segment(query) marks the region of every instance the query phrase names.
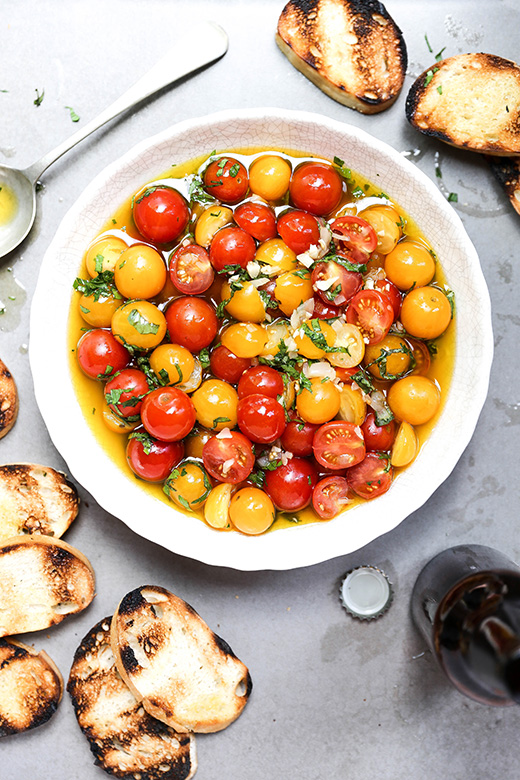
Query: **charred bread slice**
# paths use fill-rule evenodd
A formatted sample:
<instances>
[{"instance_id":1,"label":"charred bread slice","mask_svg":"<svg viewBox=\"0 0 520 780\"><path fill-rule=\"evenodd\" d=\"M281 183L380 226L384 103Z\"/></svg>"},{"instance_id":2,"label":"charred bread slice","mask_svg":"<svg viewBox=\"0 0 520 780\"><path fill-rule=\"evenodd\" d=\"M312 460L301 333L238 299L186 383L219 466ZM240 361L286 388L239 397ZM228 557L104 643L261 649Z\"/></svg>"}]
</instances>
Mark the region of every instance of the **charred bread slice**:
<instances>
[{"instance_id":1,"label":"charred bread slice","mask_svg":"<svg viewBox=\"0 0 520 780\"><path fill-rule=\"evenodd\" d=\"M491 156L487 158L491 169L501 185L515 210L520 214L520 157L513 157L503 158Z\"/></svg>"},{"instance_id":2,"label":"charred bread slice","mask_svg":"<svg viewBox=\"0 0 520 780\"><path fill-rule=\"evenodd\" d=\"M0 542L15 535L39 533L60 538L78 514L79 500L76 488L63 473L42 465L26 463L0 465Z\"/></svg>"},{"instance_id":3,"label":"charred bread slice","mask_svg":"<svg viewBox=\"0 0 520 780\"><path fill-rule=\"evenodd\" d=\"M407 52L402 34L382 3L375 0L290 0L280 14L276 35L276 43L293 65L330 97L347 106L367 114L377 113L389 107L396 99L402 87L407 65Z\"/></svg>"},{"instance_id":4,"label":"charred bread slice","mask_svg":"<svg viewBox=\"0 0 520 780\"><path fill-rule=\"evenodd\" d=\"M18 393L14 379L2 360L0 360L0 439L4 437L11 429L16 421L19 405Z\"/></svg>"},{"instance_id":5,"label":"charred bread slice","mask_svg":"<svg viewBox=\"0 0 520 780\"><path fill-rule=\"evenodd\" d=\"M0 637L40 630L61 622L67 615L79 612L88 606L94 596L95 584L93 569L84 555L63 541L41 535L13 537L0 544Z\"/></svg>"},{"instance_id":6,"label":"charred bread slice","mask_svg":"<svg viewBox=\"0 0 520 780\"><path fill-rule=\"evenodd\" d=\"M491 155L507 156L520 154L520 69L516 63L497 56L483 53L471 53L454 56L437 63L421 75L412 86L406 99L406 116L410 123L421 132L457 147Z\"/></svg>"},{"instance_id":7,"label":"charred bread slice","mask_svg":"<svg viewBox=\"0 0 520 780\"><path fill-rule=\"evenodd\" d=\"M179 732L214 732L225 728L239 716L248 700L252 687L251 679L247 668L235 655L227 644L213 632L190 605L161 587L143 586L127 594L121 602L112 620L111 639L118 670L129 687L150 714L170 725Z\"/></svg>"},{"instance_id":8,"label":"charred bread slice","mask_svg":"<svg viewBox=\"0 0 520 780\"><path fill-rule=\"evenodd\" d=\"M67 686L79 725L88 740L97 765L110 774L120 778L148 780L187 780L195 773L197 766L195 739L192 735L176 733L172 728L150 716L133 695L118 673L110 642L111 617L107 617L96 625L83 639L75 654Z\"/></svg>"},{"instance_id":9,"label":"charred bread slice","mask_svg":"<svg viewBox=\"0 0 520 780\"><path fill-rule=\"evenodd\" d=\"M42 725L54 714L61 699L63 690L63 679L57 667L44 651L38 652L31 647L12 639L0 639L0 737L22 732Z\"/></svg>"}]
</instances>

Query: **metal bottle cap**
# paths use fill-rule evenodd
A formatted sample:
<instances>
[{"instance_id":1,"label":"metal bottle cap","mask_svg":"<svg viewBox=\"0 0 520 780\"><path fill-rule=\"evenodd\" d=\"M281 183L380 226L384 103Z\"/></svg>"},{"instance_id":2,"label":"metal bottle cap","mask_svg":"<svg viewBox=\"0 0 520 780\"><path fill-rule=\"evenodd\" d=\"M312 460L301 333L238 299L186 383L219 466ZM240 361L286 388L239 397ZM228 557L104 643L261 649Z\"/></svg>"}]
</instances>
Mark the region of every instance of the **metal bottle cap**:
<instances>
[{"instance_id":1,"label":"metal bottle cap","mask_svg":"<svg viewBox=\"0 0 520 780\"><path fill-rule=\"evenodd\" d=\"M361 620L369 620L378 618L387 611L393 599L393 588L386 574L381 570L372 566L360 566L348 572L342 581L340 588L340 601L348 613Z\"/></svg>"}]
</instances>

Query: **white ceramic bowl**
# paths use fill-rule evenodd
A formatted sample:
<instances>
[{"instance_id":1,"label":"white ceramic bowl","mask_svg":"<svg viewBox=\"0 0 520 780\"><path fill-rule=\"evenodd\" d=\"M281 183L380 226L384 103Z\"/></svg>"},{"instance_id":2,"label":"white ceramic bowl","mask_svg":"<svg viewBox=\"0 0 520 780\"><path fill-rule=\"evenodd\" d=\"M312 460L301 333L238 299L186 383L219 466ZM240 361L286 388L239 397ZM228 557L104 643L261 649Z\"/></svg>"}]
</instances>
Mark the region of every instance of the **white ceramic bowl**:
<instances>
[{"instance_id":1,"label":"white ceramic bowl","mask_svg":"<svg viewBox=\"0 0 520 780\"><path fill-rule=\"evenodd\" d=\"M30 357L38 404L53 441L67 463L71 473L105 509L119 518L137 533L177 553L208 563L244 570L287 569L313 564L356 550L398 525L404 518L421 506L448 476L470 440L486 396L492 355L492 336L489 297L477 255L454 210L425 175L393 149L358 129L315 114L274 109L233 110L180 123L141 143L100 173L68 212L44 258L31 311ZM440 258L449 284L456 294L456 361L449 394L437 425L414 463L393 484L388 493L327 522L293 527L256 537L217 531L146 494L131 473L123 473L97 443L79 408L70 379L66 338L72 283L79 270L83 251L117 207L146 182L152 180L173 164L213 152L247 147L274 147L305 151L330 159L339 155L347 165L381 187L416 221ZM49 383L49 366L52 366L53 382Z\"/></svg>"}]
</instances>

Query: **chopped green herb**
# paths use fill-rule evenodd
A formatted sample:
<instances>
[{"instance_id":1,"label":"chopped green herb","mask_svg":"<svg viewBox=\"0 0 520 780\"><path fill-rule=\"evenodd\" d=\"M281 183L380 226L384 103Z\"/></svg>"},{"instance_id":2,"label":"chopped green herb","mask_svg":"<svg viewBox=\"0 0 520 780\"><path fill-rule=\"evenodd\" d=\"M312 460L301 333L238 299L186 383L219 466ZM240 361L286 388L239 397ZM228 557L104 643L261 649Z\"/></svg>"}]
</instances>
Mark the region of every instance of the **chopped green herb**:
<instances>
[{"instance_id":1,"label":"chopped green herb","mask_svg":"<svg viewBox=\"0 0 520 780\"><path fill-rule=\"evenodd\" d=\"M205 191L201 178L198 176L193 176L189 185L188 191L190 202L197 202L203 204L214 204L216 199Z\"/></svg>"},{"instance_id":2,"label":"chopped green herb","mask_svg":"<svg viewBox=\"0 0 520 780\"><path fill-rule=\"evenodd\" d=\"M104 257L102 254L97 254L95 258L95 270L97 274L98 274L102 273L103 269L103 265Z\"/></svg>"},{"instance_id":3,"label":"chopped green herb","mask_svg":"<svg viewBox=\"0 0 520 780\"><path fill-rule=\"evenodd\" d=\"M442 85L438 85L440 86L437 86L437 91L441 96L443 91L442 89Z\"/></svg>"},{"instance_id":4,"label":"chopped green herb","mask_svg":"<svg viewBox=\"0 0 520 780\"><path fill-rule=\"evenodd\" d=\"M129 435L129 439L135 439L142 443L144 452L147 456L152 452L153 440L147 432L141 431L137 431L133 432Z\"/></svg>"},{"instance_id":5,"label":"chopped green herb","mask_svg":"<svg viewBox=\"0 0 520 780\"><path fill-rule=\"evenodd\" d=\"M458 202L458 194L451 191L447 197L447 200L450 202Z\"/></svg>"},{"instance_id":6,"label":"chopped green herb","mask_svg":"<svg viewBox=\"0 0 520 780\"><path fill-rule=\"evenodd\" d=\"M334 165L338 172L348 183L353 181L351 169L345 166L344 161L338 157L334 156L333 161Z\"/></svg>"},{"instance_id":7,"label":"chopped green herb","mask_svg":"<svg viewBox=\"0 0 520 780\"><path fill-rule=\"evenodd\" d=\"M41 104L44 98L45 91L43 88L41 94L40 94L38 89L35 89L36 95L36 97L33 102L35 106L39 107Z\"/></svg>"},{"instance_id":8,"label":"chopped green herb","mask_svg":"<svg viewBox=\"0 0 520 780\"><path fill-rule=\"evenodd\" d=\"M213 419L212 429L216 428L219 424L227 422L231 422L230 418L224 417L218 417Z\"/></svg>"},{"instance_id":9,"label":"chopped green herb","mask_svg":"<svg viewBox=\"0 0 520 780\"><path fill-rule=\"evenodd\" d=\"M240 165L236 162L229 170L228 172L231 177L234 178L237 176L240 170Z\"/></svg>"},{"instance_id":10,"label":"chopped green herb","mask_svg":"<svg viewBox=\"0 0 520 780\"><path fill-rule=\"evenodd\" d=\"M102 297L112 297L118 299L122 299L121 295L114 284L114 273L110 271L105 271L90 279L86 279L76 278L73 284L73 288L77 291L88 297L93 296L96 302Z\"/></svg>"},{"instance_id":11,"label":"chopped green herb","mask_svg":"<svg viewBox=\"0 0 520 780\"><path fill-rule=\"evenodd\" d=\"M432 53L433 53L433 50L430 44L426 33L424 36L429 52Z\"/></svg>"},{"instance_id":12,"label":"chopped green herb","mask_svg":"<svg viewBox=\"0 0 520 780\"><path fill-rule=\"evenodd\" d=\"M199 360L201 364L202 368L208 368L210 365L210 354L208 346L199 352Z\"/></svg>"},{"instance_id":13,"label":"chopped green herb","mask_svg":"<svg viewBox=\"0 0 520 780\"><path fill-rule=\"evenodd\" d=\"M139 311L138 309L132 309L127 317L128 322L137 332L143 335L152 334L156 334L159 329L159 324L151 322L144 317Z\"/></svg>"},{"instance_id":14,"label":"chopped green herb","mask_svg":"<svg viewBox=\"0 0 520 780\"><path fill-rule=\"evenodd\" d=\"M65 106L66 109L69 110L70 116L71 121L75 123L79 121L81 119L80 118L71 106Z\"/></svg>"},{"instance_id":15,"label":"chopped green herb","mask_svg":"<svg viewBox=\"0 0 520 780\"><path fill-rule=\"evenodd\" d=\"M144 191L135 202L137 204L141 203L144 199L148 197L159 188L155 186L151 186L153 187L146 188Z\"/></svg>"},{"instance_id":16,"label":"chopped green herb","mask_svg":"<svg viewBox=\"0 0 520 780\"><path fill-rule=\"evenodd\" d=\"M438 61L439 61L442 59L442 55L446 48L447 47L443 47L435 56L435 60Z\"/></svg>"},{"instance_id":17,"label":"chopped green herb","mask_svg":"<svg viewBox=\"0 0 520 780\"><path fill-rule=\"evenodd\" d=\"M429 85L433 78L435 73L439 70L438 68L435 68L428 70L424 81L424 85L425 87Z\"/></svg>"}]
</instances>

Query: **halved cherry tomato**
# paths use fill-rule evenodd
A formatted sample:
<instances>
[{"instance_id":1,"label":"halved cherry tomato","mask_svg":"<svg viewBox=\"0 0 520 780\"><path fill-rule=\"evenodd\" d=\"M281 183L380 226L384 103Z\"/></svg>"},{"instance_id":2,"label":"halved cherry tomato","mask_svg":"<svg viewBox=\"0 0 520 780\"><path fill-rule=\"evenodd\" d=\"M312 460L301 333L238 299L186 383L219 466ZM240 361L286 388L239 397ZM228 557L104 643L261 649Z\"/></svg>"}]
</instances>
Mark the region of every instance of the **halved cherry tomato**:
<instances>
[{"instance_id":1,"label":"halved cherry tomato","mask_svg":"<svg viewBox=\"0 0 520 780\"><path fill-rule=\"evenodd\" d=\"M154 439L144 432L135 432L129 435L126 451L127 462L134 473L141 478L150 482L161 482L165 480L176 465L184 457L184 442L165 442Z\"/></svg>"},{"instance_id":2,"label":"halved cherry tomato","mask_svg":"<svg viewBox=\"0 0 520 780\"><path fill-rule=\"evenodd\" d=\"M313 444L314 456L319 463L326 468L335 470L351 467L362 461L366 453L363 435L360 427L348 422L331 421L321 426L314 435Z\"/></svg>"},{"instance_id":3,"label":"halved cherry tomato","mask_svg":"<svg viewBox=\"0 0 520 780\"><path fill-rule=\"evenodd\" d=\"M343 306L361 289L363 282L363 278L361 273L347 270L345 267L333 261L317 263L312 272L311 278L313 289L325 304L331 304L339 307Z\"/></svg>"},{"instance_id":4,"label":"halved cherry tomato","mask_svg":"<svg viewBox=\"0 0 520 780\"><path fill-rule=\"evenodd\" d=\"M230 157L222 156L208 165L204 172L203 177L204 186L207 192L221 202L233 204L238 202L244 198L248 190L249 184L247 172L243 164L234 158Z\"/></svg>"},{"instance_id":5,"label":"halved cherry tomato","mask_svg":"<svg viewBox=\"0 0 520 780\"><path fill-rule=\"evenodd\" d=\"M330 519L338 514L346 507L349 502L349 493L347 479L341 476L329 476L319 481L313 490L312 502L314 510L322 519Z\"/></svg>"},{"instance_id":6,"label":"halved cherry tomato","mask_svg":"<svg viewBox=\"0 0 520 780\"><path fill-rule=\"evenodd\" d=\"M176 190L170 187L162 186L152 186L145 189L142 193L138 193L133 203L133 217L137 228L143 237L151 242L162 244L175 241L183 233L189 222L190 212L188 204L183 196Z\"/></svg>"},{"instance_id":7,"label":"halved cherry tomato","mask_svg":"<svg viewBox=\"0 0 520 780\"><path fill-rule=\"evenodd\" d=\"M130 353L121 343L116 340L110 331L97 328L83 334L77 345L77 356L79 364L86 375L95 379L107 379L126 367L130 361Z\"/></svg>"},{"instance_id":8,"label":"halved cherry tomato","mask_svg":"<svg viewBox=\"0 0 520 780\"><path fill-rule=\"evenodd\" d=\"M228 266L233 266L237 265L244 269L254 257L256 250L256 244L254 238L247 232L236 226L230 226L223 228L216 233L211 242L209 255L211 263L216 271L222 271Z\"/></svg>"},{"instance_id":9,"label":"halved cherry tomato","mask_svg":"<svg viewBox=\"0 0 520 780\"><path fill-rule=\"evenodd\" d=\"M169 386L155 389L148 394L144 399L141 411L141 419L146 430L154 437L162 441L178 441L184 438L193 428L196 418L195 408L189 396L181 390L174 387Z\"/></svg>"},{"instance_id":10,"label":"halved cherry tomato","mask_svg":"<svg viewBox=\"0 0 520 780\"><path fill-rule=\"evenodd\" d=\"M316 218L312 215L304 211L296 210L290 210L281 215L278 219L277 226L278 233L286 245L297 255L306 251L320 240L320 229Z\"/></svg>"},{"instance_id":11,"label":"halved cherry tomato","mask_svg":"<svg viewBox=\"0 0 520 780\"><path fill-rule=\"evenodd\" d=\"M247 369L240 378L237 389L239 398L254 394L261 394L276 399L284 394L284 382L281 374L274 368L267 366L258 365Z\"/></svg>"},{"instance_id":12,"label":"halved cherry tomato","mask_svg":"<svg viewBox=\"0 0 520 780\"><path fill-rule=\"evenodd\" d=\"M304 457L310 456L313 452L312 445L315 432L319 429L319 425L303 421L298 419L295 419L288 422L281 438L281 443L283 448L297 456Z\"/></svg>"},{"instance_id":13,"label":"halved cherry tomato","mask_svg":"<svg viewBox=\"0 0 520 780\"><path fill-rule=\"evenodd\" d=\"M347 470L346 477L349 488L360 497L369 500L377 497L388 491L391 485L393 478L393 469L390 463L389 457L386 453L378 452L369 452L363 461Z\"/></svg>"},{"instance_id":14,"label":"halved cherry tomato","mask_svg":"<svg viewBox=\"0 0 520 780\"><path fill-rule=\"evenodd\" d=\"M203 247L196 244L189 244L179 247L172 255L169 262L169 273L172 282L179 291L185 294L194 295L204 292L209 289L214 279L214 271L210 261L208 252Z\"/></svg>"},{"instance_id":15,"label":"halved cherry tomato","mask_svg":"<svg viewBox=\"0 0 520 780\"><path fill-rule=\"evenodd\" d=\"M291 202L298 208L319 216L327 214L338 206L343 192L343 184L342 179L335 169L328 165L318 162L304 162L297 167L293 173L289 188Z\"/></svg>"},{"instance_id":16,"label":"halved cherry tomato","mask_svg":"<svg viewBox=\"0 0 520 780\"><path fill-rule=\"evenodd\" d=\"M335 219L331 224L334 240L339 241L340 247L348 251L349 257L352 261L359 263L366 263L371 255L375 250L377 246L377 236L372 226L365 220L357 216L347 215Z\"/></svg>"},{"instance_id":17,"label":"halved cherry tomato","mask_svg":"<svg viewBox=\"0 0 520 780\"><path fill-rule=\"evenodd\" d=\"M366 449L371 451L380 450L390 450L396 437L397 426L394 420L382 426L378 426L375 419L375 415L373 411L369 411L366 416L364 421L361 426L365 442Z\"/></svg>"},{"instance_id":18,"label":"halved cherry tomato","mask_svg":"<svg viewBox=\"0 0 520 780\"><path fill-rule=\"evenodd\" d=\"M139 369L125 368L106 383L104 390L105 401L113 412L124 418L138 416L142 406L143 399L150 390L145 373Z\"/></svg>"},{"instance_id":19,"label":"halved cherry tomato","mask_svg":"<svg viewBox=\"0 0 520 780\"><path fill-rule=\"evenodd\" d=\"M334 306L329 303L324 303L320 296L316 295L314 297L314 304L313 317L320 319L333 319L339 317L344 311L338 306Z\"/></svg>"},{"instance_id":20,"label":"halved cherry tomato","mask_svg":"<svg viewBox=\"0 0 520 780\"><path fill-rule=\"evenodd\" d=\"M258 394L247 395L238 402L237 415L238 427L252 441L258 443L271 443L281 436L285 428L285 411L282 405L274 398Z\"/></svg>"},{"instance_id":21,"label":"halved cherry tomato","mask_svg":"<svg viewBox=\"0 0 520 780\"><path fill-rule=\"evenodd\" d=\"M248 438L238 431L231 431L224 437L217 435L212 437L203 445L202 457L205 468L211 476L220 481L235 484L246 480L253 468L255 461L252 445Z\"/></svg>"},{"instance_id":22,"label":"halved cherry tomato","mask_svg":"<svg viewBox=\"0 0 520 780\"><path fill-rule=\"evenodd\" d=\"M277 233L275 212L271 207L265 204L252 201L240 204L234 211L234 219L237 225L258 241L262 242L276 237Z\"/></svg>"},{"instance_id":23,"label":"halved cherry tomato","mask_svg":"<svg viewBox=\"0 0 520 780\"><path fill-rule=\"evenodd\" d=\"M311 502L313 488L317 481L317 473L315 468L309 460L293 456L285 465L281 465L273 470L266 472L265 489L275 505L279 510L296 512L306 507Z\"/></svg>"},{"instance_id":24,"label":"halved cherry tomato","mask_svg":"<svg viewBox=\"0 0 520 780\"><path fill-rule=\"evenodd\" d=\"M394 310L394 321L398 319L401 311L402 299L401 293L396 285L385 277L384 279L377 279L374 286L375 289L387 295Z\"/></svg>"},{"instance_id":25,"label":"halved cherry tomato","mask_svg":"<svg viewBox=\"0 0 520 780\"><path fill-rule=\"evenodd\" d=\"M376 290L369 290L365 289L357 293L351 300L346 311L347 322L356 325L360 330L366 343L375 344L381 341L388 332L394 319L394 311L389 299L385 294Z\"/></svg>"},{"instance_id":26,"label":"halved cherry tomato","mask_svg":"<svg viewBox=\"0 0 520 780\"><path fill-rule=\"evenodd\" d=\"M251 366L251 360L248 358L241 358L236 355L224 345L220 345L212 350L210 358L210 368L212 372L217 378L233 384L238 383L242 374Z\"/></svg>"},{"instance_id":27,"label":"halved cherry tomato","mask_svg":"<svg viewBox=\"0 0 520 780\"><path fill-rule=\"evenodd\" d=\"M171 341L185 347L192 352L197 352L210 345L217 333L218 323L215 308L202 298L190 297L182 297L174 300L166 310L165 317Z\"/></svg>"}]
</instances>

